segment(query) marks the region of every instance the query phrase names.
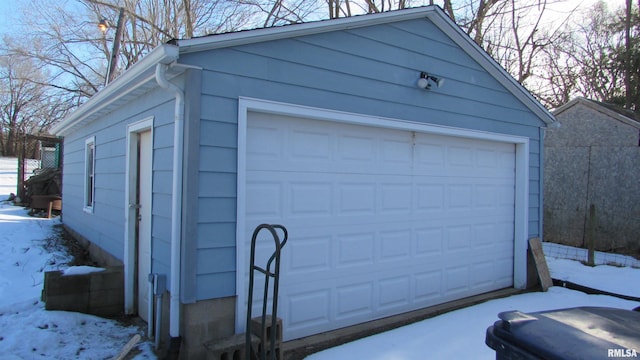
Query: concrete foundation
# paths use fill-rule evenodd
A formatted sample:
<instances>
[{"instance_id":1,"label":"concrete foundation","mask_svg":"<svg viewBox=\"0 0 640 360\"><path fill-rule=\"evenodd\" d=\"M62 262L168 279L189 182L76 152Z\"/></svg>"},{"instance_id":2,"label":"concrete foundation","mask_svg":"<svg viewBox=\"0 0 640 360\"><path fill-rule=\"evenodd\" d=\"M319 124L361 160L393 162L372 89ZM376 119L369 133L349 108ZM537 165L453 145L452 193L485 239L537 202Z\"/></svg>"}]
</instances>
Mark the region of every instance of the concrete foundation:
<instances>
[{"instance_id":1,"label":"concrete foundation","mask_svg":"<svg viewBox=\"0 0 640 360\"><path fill-rule=\"evenodd\" d=\"M77 241L89 254L92 260L100 266L106 267L115 266L124 266L123 262L90 241L84 237L67 226L63 225L65 231Z\"/></svg>"},{"instance_id":2,"label":"concrete foundation","mask_svg":"<svg viewBox=\"0 0 640 360\"><path fill-rule=\"evenodd\" d=\"M213 340L231 337L235 332L235 313L236 297L228 297L226 298L214 299L197 302L193 304L185 304L182 306L181 335L183 339L180 352L180 359L204 359L208 356L204 343Z\"/></svg>"}]
</instances>

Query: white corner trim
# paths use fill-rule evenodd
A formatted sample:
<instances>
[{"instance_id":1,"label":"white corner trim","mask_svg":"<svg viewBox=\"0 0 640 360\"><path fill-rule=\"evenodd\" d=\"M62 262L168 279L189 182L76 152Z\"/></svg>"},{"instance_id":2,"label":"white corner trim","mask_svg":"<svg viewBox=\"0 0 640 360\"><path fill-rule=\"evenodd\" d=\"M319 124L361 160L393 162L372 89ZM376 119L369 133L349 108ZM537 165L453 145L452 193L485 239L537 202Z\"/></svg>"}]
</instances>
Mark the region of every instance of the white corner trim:
<instances>
[{"instance_id":1,"label":"white corner trim","mask_svg":"<svg viewBox=\"0 0 640 360\"><path fill-rule=\"evenodd\" d=\"M242 240L244 236L246 205L246 165L247 133L247 120L249 108L247 102L241 98L239 101L238 126L237 163L237 196L236 237L236 317L235 331L237 334L245 332L246 323L238 313L243 313L245 318L247 311L244 307L244 301L247 297L244 271L247 267L244 256L246 249Z\"/></svg>"},{"instance_id":2,"label":"white corner trim","mask_svg":"<svg viewBox=\"0 0 640 360\"><path fill-rule=\"evenodd\" d=\"M529 220L529 150L530 152L529 140L524 142L515 144L516 148L515 201L514 242L514 287L518 289L525 289L527 286L527 255L529 232L528 226Z\"/></svg>"}]
</instances>

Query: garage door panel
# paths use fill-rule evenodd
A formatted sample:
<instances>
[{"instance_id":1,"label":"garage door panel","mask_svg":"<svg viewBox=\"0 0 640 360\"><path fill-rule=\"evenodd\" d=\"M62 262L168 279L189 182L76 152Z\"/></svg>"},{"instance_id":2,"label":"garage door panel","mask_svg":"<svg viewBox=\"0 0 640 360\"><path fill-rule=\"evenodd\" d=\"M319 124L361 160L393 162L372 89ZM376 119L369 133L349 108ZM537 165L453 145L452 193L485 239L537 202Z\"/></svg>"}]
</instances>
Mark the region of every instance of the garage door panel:
<instances>
[{"instance_id":1,"label":"garage door panel","mask_svg":"<svg viewBox=\"0 0 640 360\"><path fill-rule=\"evenodd\" d=\"M248 142L252 142L248 156L254 151L259 152L260 135L270 137L266 151L273 163L258 162L248 158L247 167L252 169L285 170L293 168L303 171L312 171L325 167L337 172L364 171L391 174L398 171L405 171L410 164L406 156L411 154L411 147L407 145L411 135L402 131L387 131L380 129L372 129L363 134L362 127L345 124L334 124L336 128L328 128L318 121L262 114L251 120L251 132L254 127L260 130L257 136L247 136ZM266 158L262 156L256 159Z\"/></svg>"},{"instance_id":2,"label":"garage door panel","mask_svg":"<svg viewBox=\"0 0 640 360\"><path fill-rule=\"evenodd\" d=\"M412 250L411 242L412 240L411 231L402 229L400 230L383 232L379 234L380 242L380 252L379 259L381 262L388 261L398 262L409 261L411 254L411 248Z\"/></svg>"},{"instance_id":3,"label":"garage door panel","mask_svg":"<svg viewBox=\"0 0 640 360\"><path fill-rule=\"evenodd\" d=\"M446 176L471 176L495 178L513 178L515 160L513 156L515 145L506 143L501 144L484 140L470 139L457 139L453 142L450 136L427 134L416 134L415 160L414 165L416 174L442 174Z\"/></svg>"},{"instance_id":4,"label":"garage door panel","mask_svg":"<svg viewBox=\"0 0 640 360\"><path fill-rule=\"evenodd\" d=\"M373 216L381 217L400 213L409 216L415 216L417 211L438 214L469 212L476 213L471 216L492 216L509 213L505 210L513 209L514 197L512 184L486 184L482 181L475 185L463 182L454 182L449 185L425 183L414 184L398 176L386 176L376 181L363 179L367 176L347 176L341 181L317 181L317 176L312 174L297 176L295 180L286 180L278 184L267 175L255 173L263 180L247 183L247 202L250 203L248 216L262 220L266 217L276 217L285 215L292 218L305 217L319 218Z\"/></svg>"},{"instance_id":5,"label":"garage door panel","mask_svg":"<svg viewBox=\"0 0 640 360\"><path fill-rule=\"evenodd\" d=\"M442 296L442 283L443 271L440 269L429 271L424 271L424 269L417 269L413 278L414 286L414 302L419 304L432 301Z\"/></svg>"},{"instance_id":6,"label":"garage door panel","mask_svg":"<svg viewBox=\"0 0 640 360\"><path fill-rule=\"evenodd\" d=\"M374 290L372 280L359 283L351 284L344 286L338 286L335 290L336 297L335 301L336 305L335 319L344 321L357 316L368 316L373 310L373 304Z\"/></svg>"},{"instance_id":7,"label":"garage door panel","mask_svg":"<svg viewBox=\"0 0 640 360\"><path fill-rule=\"evenodd\" d=\"M258 181L248 181L246 184L246 208L247 210L246 215L248 218L263 219L280 219L283 215L283 200L284 193L282 183L275 181L266 181L262 179Z\"/></svg>"},{"instance_id":8,"label":"garage door panel","mask_svg":"<svg viewBox=\"0 0 640 360\"><path fill-rule=\"evenodd\" d=\"M368 232L367 233L353 234L335 234L336 243L335 266L339 269L345 269L370 265L374 265L375 243L375 234Z\"/></svg>"},{"instance_id":9,"label":"garage door panel","mask_svg":"<svg viewBox=\"0 0 640 360\"><path fill-rule=\"evenodd\" d=\"M455 266L450 266L445 268L445 275L444 294L447 295L454 296L464 294L468 292L470 283L469 278L470 277L469 270L469 266L465 264Z\"/></svg>"},{"instance_id":10,"label":"garage door panel","mask_svg":"<svg viewBox=\"0 0 640 360\"><path fill-rule=\"evenodd\" d=\"M446 242L446 252L453 253L461 250L465 251L468 250L471 244L472 236L472 227L468 225L460 225L452 226L454 225L447 227Z\"/></svg>"},{"instance_id":11,"label":"garage door panel","mask_svg":"<svg viewBox=\"0 0 640 360\"><path fill-rule=\"evenodd\" d=\"M250 132L247 133L246 149L248 164L251 168L259 168L263 165L278 161L283 158L284 150L283 145L284 143L283 134L279 128L274 124L264 123L260 124L254 123Z\"/></svg>"},{"instance_id":12,"label":"garage door panel","mask_svg":"<svg viewBox=\"0 0 640 360\"><path fill-rule=\"evenodd\" d=\"M413 254L417 257L427 258L433 256L438 256L442 254L444 247L444 229L440 226L438 227L430 227L426 228L422 227L418 227L414 232L414 249Z\"/></svg>"},{"instance_id":13,"label":"garage door panel","mask_svg":"<svg viewBox=\"0 0 640 360\"><path fill-rule=\"evenodd\" d=\"M331 247L328 238L320 237L310 238L298 239L287 246L287 251L291 252L287 257L287 270L291 273L299 273L318 272L330 270L331 266Z\"/></svg>"},{"instance_id":14,"label":"garage door panel","mask_svg":"<svg viewBox=\"0 0 640 360\"><path fill-rule=\"evenodd\" d=\"M245 249L249 249L252 230L260 223L282 223L289 231L289 242L282 252L282 273L279 304L284 324L284 339L288 340L510 286L513 282L513 254L515 183L515 145L470 139L260 114L254 114L248 121L247 139L254 142L247 150L246 187ZM270 246L264 245L260 251L268 255ZM264 139L265 154L260 154Z\"/></svg>"},{"instance_id":15,"label":"garage door panel","mask_svg":"<svg viewBox=\"0 0 640 360\"><path fill-rule=\"evenodd\" d=\"M283 261L292 279L300 277L302 281L308 272L324 272L334 270L356 271L360 268L367 272L372 272L383 268L384 264L389 262L398 266L407 266L408 261L422 262L428 260L432 261L442 255L467 257L470 252L475 252L476 257L496 257L496 247L506 247L505 256L509 257L512 251L512 245L508 237L500 239L494 231L500 232L501 228L512 229L512 224L488 224L483 222L472 225L454 226L454 221L449 219L449 223L439 227L429 228L421 225L412 227L408 224L397 230L391 225L382 226L376 231L369 230L356 232L359 226L353 225L337 228L311 227L307 228L289 227L290 236L293 240L287 246L287 251L283 252ZM264 239L265 245L261 246L266 258L273 250L269 239ZM328 276L335 276L327 272Z\"/></svg>"},{"instance_id":16,"label":"garage door panel","mask_svg":"<svg viewBox=\"0 0 640 360\"><path fill-rule=\"evenodd\" d=\"M446 191L446 185L434 182L432 183L417 183L414 189L415 199L415 211L430 213L440 213L444 212L446 205L445 201Z\"/></svg>"},{"instance_id":17,"label":"garage door panel","mask_svg":"<svg viewBox=\"0 0 640 360\"><path fill-rule=\"evenodd\" d=\"M406 307L410 302L410 290L409 292L410 284L410 276L405 275L394 277L381 279L377 282L378 286L378 303L377 309L382 312L396 308Z\"/></svg>"},{"instance_id":18,"label":"garage door panel","mask_svg":"<svg viewBox=\"0 0 640 360\"><path fill-rule=\"evenodd\" d=\"M320 328L328 326L331 322L332 318L330 306L331 291L323 289L322 290L312 289L307 290L301 289L297 291L288 291L283 297L285 300L283 312L286 316L284 321L285 325L293 331L309 328Z\"/></svg>"},{"instance_id":19,"label":"garage door panel","mask_svg":"<svg viewBox=\"0 0 640 360\"><path fill-rule=\"evenodd\" d=\"M321 181L303 181L295 182L287 183L288 201L285 205L288 215L292 217L324 217L331 216L333 209L332 199L334 186L331 182Z\"/></svg>"},{"instance_id":20,"label":"garage door panel","mask_svg":"<svg viewBox=\"0 0 640 360\"><path fill-rule=\"evenodd\" d=\"M474 283L471 285L474 287L481 287L489 285L493 283L495 278L495 267L492 260L487 260L486 261L474 263L471 267L472 271L475 275Z\"/></svg>"},{"instance_id":21,"label":"garage door panel","mask_svg":"<svg viewBox=\"0 0 640 360\"><path fill-rule=\"evenodd\" d=\"M337 206L338 216L371 216L375 214L376 198L376 183L369 181L363 179L359 182L352 181L348 182L342 182L338 184L338 194L339 202Z\"/></svg>"},{"instance_id":22,"label":"garage door panel","mask_svg":"<svg viewBox=\"0 0 640 360\"><path fill-rule=\"evenodd\" d=\"M290 133L286 134L288 140L285 144L285 154L288 156L288 160L293 163L304 162L317 162L322 163L333 160L333 140L331 134L321 130L293 128Z\"/></svg>"}]
</instances>

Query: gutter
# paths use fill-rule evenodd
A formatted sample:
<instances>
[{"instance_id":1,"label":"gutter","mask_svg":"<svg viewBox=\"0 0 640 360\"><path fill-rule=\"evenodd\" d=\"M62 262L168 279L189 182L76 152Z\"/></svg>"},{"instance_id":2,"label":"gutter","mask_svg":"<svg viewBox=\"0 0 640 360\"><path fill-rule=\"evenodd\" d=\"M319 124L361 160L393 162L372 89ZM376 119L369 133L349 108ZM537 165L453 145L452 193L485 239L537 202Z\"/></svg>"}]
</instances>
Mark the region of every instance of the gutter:
<instances>
[{"instance_id":1,"label":"gutter","mask_svg":"<svg viewBox=\"0 0 640 360\"><path fill-rule=\"evenodd\" d=\"M184 93L183 89L168 81L166 77L166 72L169 66L165 64L159 63L156 66L155 76L157 82L162 88L171 92L175 95L174 118L174 135L172 185L171 242L170 277L170 317L169 332L173 345L175 339L179 339L180 335L180 307L181 251L181 242L182 200L182 184L184 145L184 114L185 110Z\"/></svg>"},{"instance_id":2,"label":"gutter","mask_svg":"<svg viewBox=\"0 0 640 360\"><path fill-rule=\"evenodd\" d=\"M59 123L53 126L50 130L52 134L63 135L68 132L76 125L96 117L100 112L107 111L117 105L118 102L140 87L152 81L154 76L153 71L157 63L168 64L175 62L179 56L179 49L177 46L164 44L156 48L144 57L137 63L86 101L86 102Z\"/></svg>"}]
</instances>

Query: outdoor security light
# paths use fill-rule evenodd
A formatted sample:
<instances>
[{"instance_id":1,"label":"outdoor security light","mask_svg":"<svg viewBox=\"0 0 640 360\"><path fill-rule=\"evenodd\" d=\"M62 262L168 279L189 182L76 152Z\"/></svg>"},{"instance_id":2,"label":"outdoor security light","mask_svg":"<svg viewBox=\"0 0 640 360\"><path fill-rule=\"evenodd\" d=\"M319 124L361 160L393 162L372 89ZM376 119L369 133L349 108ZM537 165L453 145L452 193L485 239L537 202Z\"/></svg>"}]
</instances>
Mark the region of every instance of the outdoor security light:
<instances>
[{"instance_id":1,"label":"outdoor security light","mask_svg":"<svg viewBox=\"0 0 640 360\"><path fill-rule=\"evenodd\" d=\"M417 82L417 86L422 89L427 89L425 90L431 89L432 83L432 82L435 83L438 88L442 87L445 81L445 79L436 77L427 73L428 72L421 72L419 78Z\"/></svg>"}]
</instances>

